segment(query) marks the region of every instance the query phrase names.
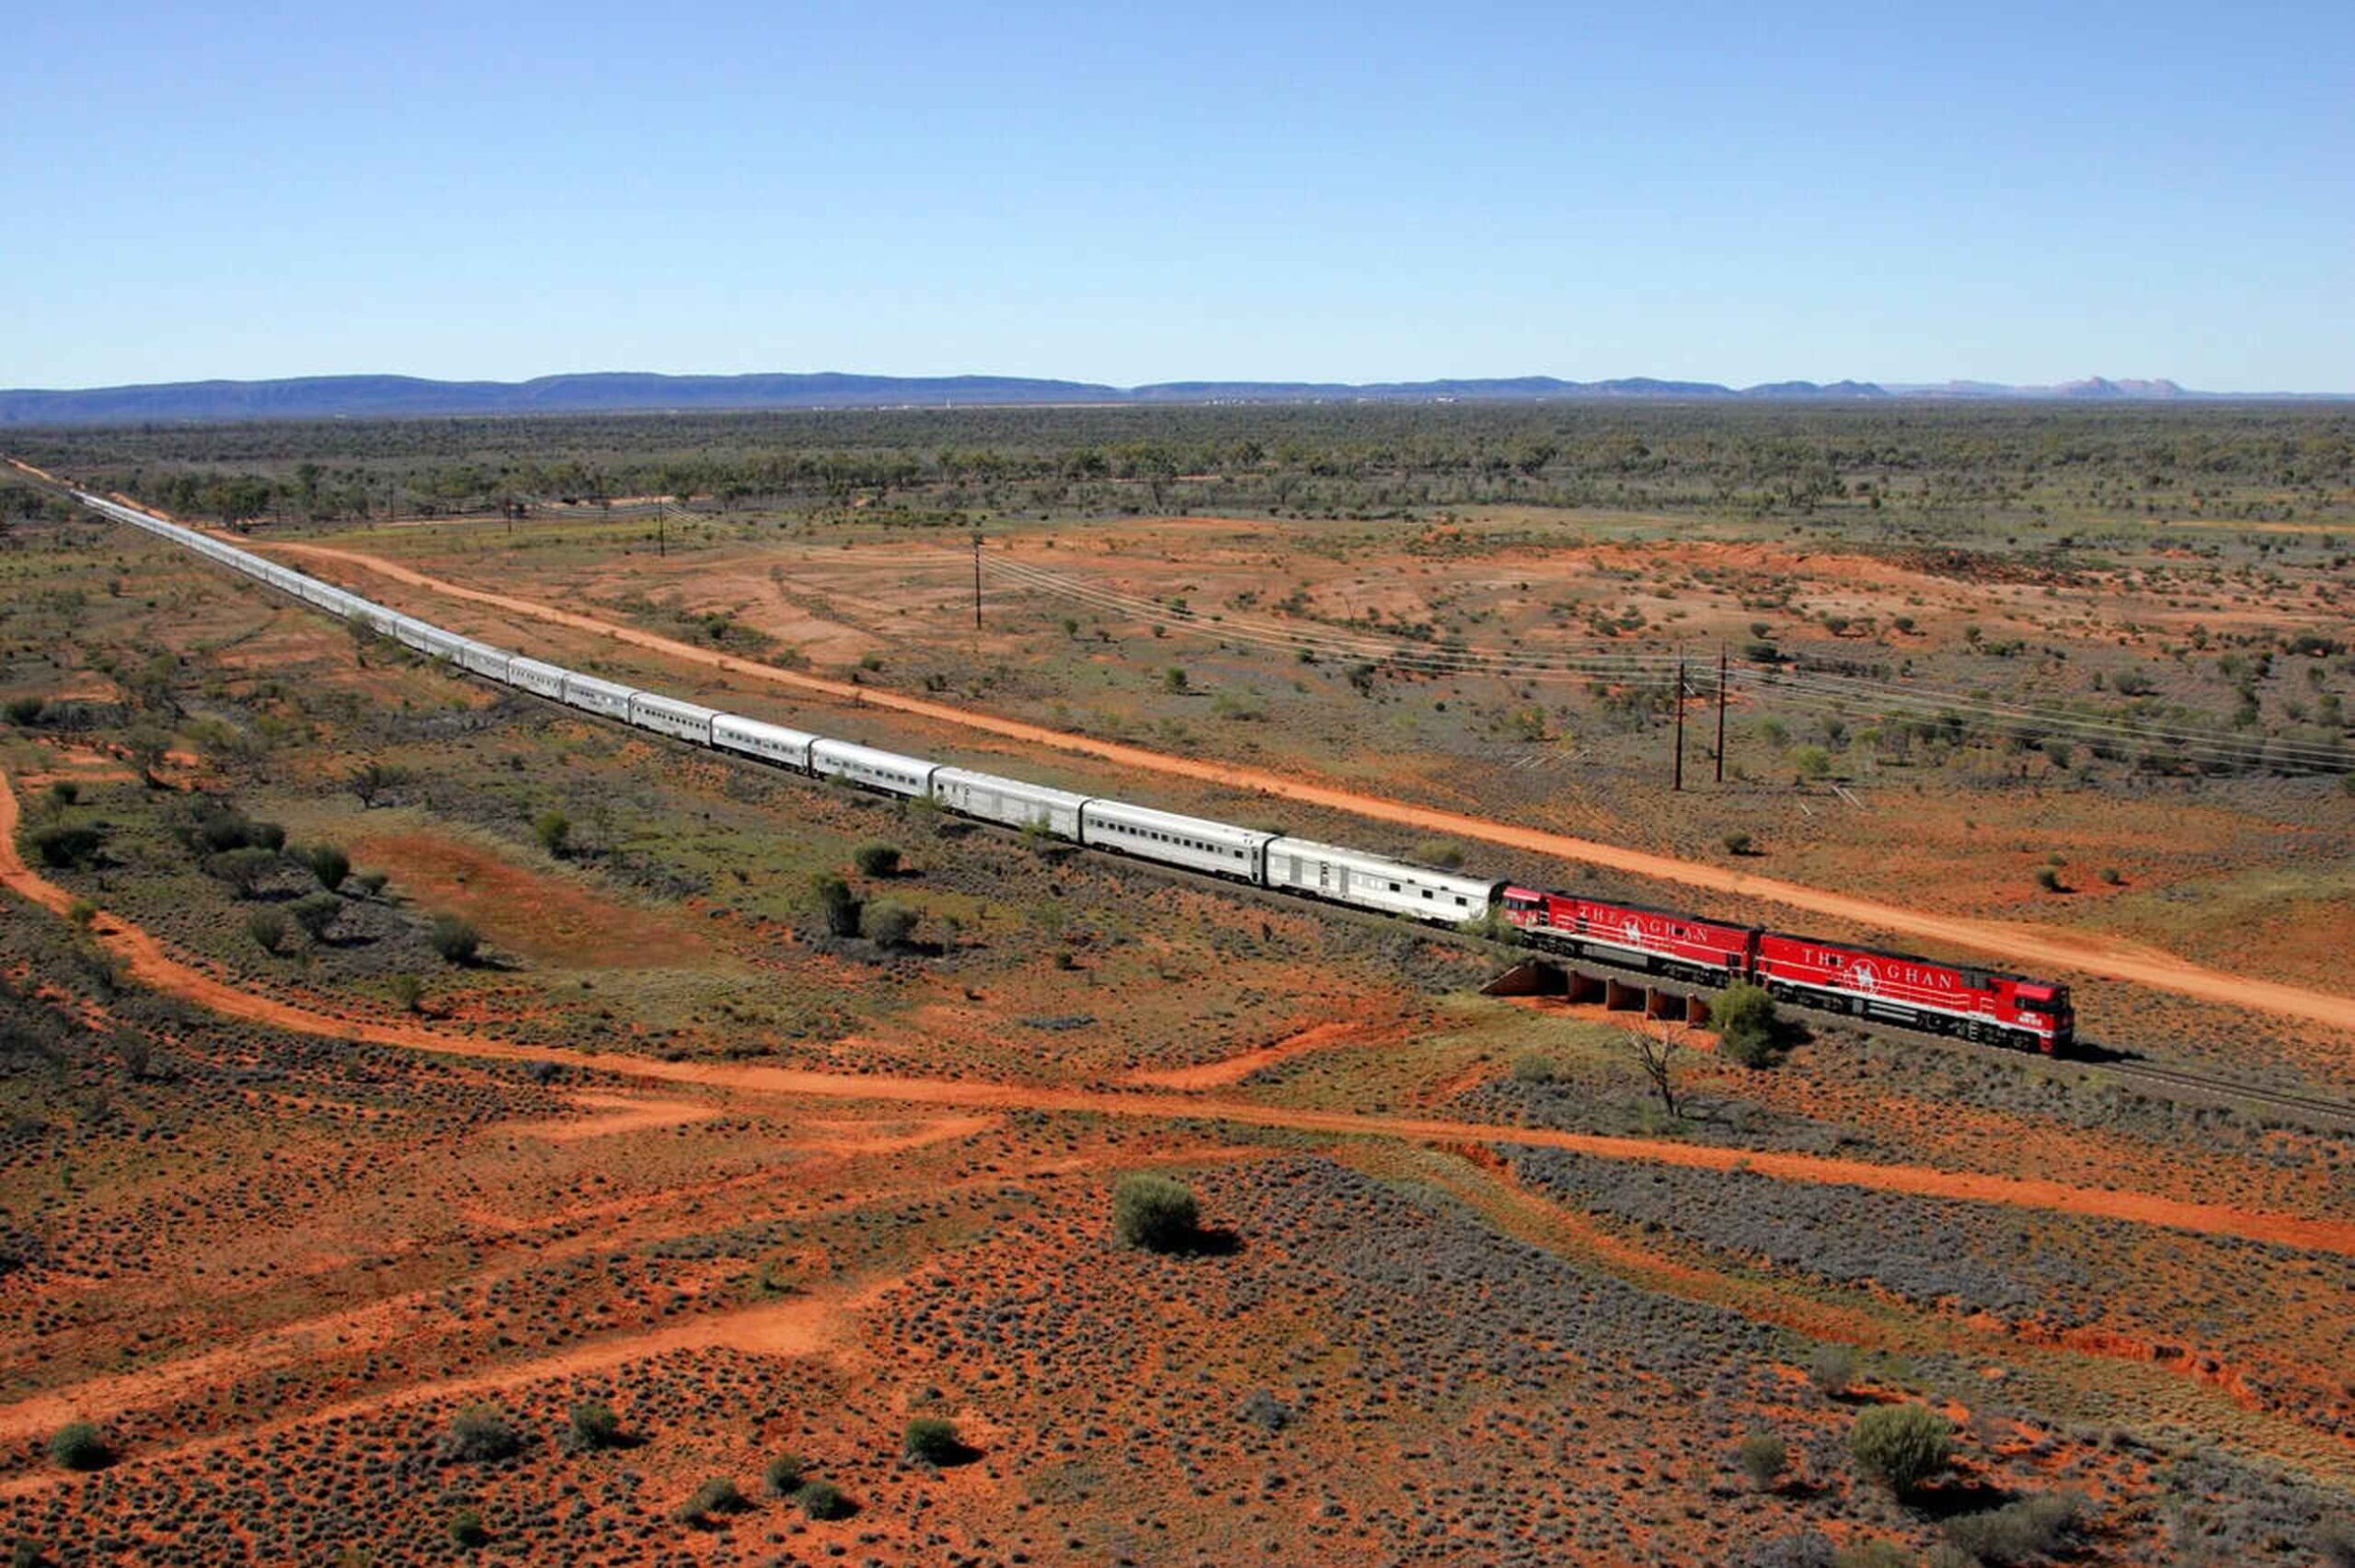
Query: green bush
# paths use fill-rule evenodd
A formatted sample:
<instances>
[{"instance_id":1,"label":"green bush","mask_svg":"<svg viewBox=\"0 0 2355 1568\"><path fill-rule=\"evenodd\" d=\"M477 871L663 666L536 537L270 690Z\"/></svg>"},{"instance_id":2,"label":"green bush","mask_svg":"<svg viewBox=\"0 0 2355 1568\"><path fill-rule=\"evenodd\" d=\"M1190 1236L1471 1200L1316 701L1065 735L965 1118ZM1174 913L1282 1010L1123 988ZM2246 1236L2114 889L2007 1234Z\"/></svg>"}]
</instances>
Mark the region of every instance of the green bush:
<instances>
[{"instance_id":1,"label":"green bush","mask_svg":"<svg viewBox=\"0 0 2355 1568\"><path fill-rule=\"evenodd\" d=\"M2065 891L2057 868L2051 865L2038 867L2033 876L2038 887L2047 892L2059 893Z\"/></svg>"},{"instance_id":2,"label":"green bush","mask_svg":"<svg viewBox=\"0 0 2355 1568\"><path fill-rule=\"evenodd\" d=\"M1172 666L1164 671L1164 683L1166 690L1173 693L1183 693L1189 689L1189 676L1183 667Z\"/></svg>"},{"instance_id":3,"label":"green bush","mask_svg":"<svg viewBox=\"0 0 2355 1568\"><path fill-rule=\"evenodd\" d=\"M79 784L73 780L56 780L52 784L47 793L49 803L53 809L63 809L71 807L79 802L81 792Z\"/></svg>"},{"instance_id":4,"label":"green bush","mask_svg":"<svg viewBox=\"0 0 2355 1568\"><path fill-rule=\"evenodd\" d=\"M1754 842L1752 835L1747 831L1737 830L1725 834L1721 841L1728 853L1737 856L1745 856L1752 853Z\"/></svg>"},{"instance_id":5,"label":"green bush","mask_svg":"<svg viewBox=\"0 0 2355 1568\"><path fill-rule=\"evenodd\" d=\"M1532 1085L1544 1085L1555 1082L1559 1076L1558 1069L1554 1059L1538 1052L1531 1051L1516 1055L1510 1065L1510 1076L1514 1082Z\"/></svg>"},{"instance_id":6,"label":"green bush","mask_svg":"<svg viewBox=\"0 0 2355 1568\"><path fill-rule=\"evenodd\" d=\"M373 870L358 874L351 881L363 897L373 898L381 893L389 881L388 874L380 870Z\"/></svg>"},{"instance_id":7,"label":"green bush","mask_svg":"<svg viewBox=\"0 0 2355 1568\"><path fill-rule=\"evenodd\" d=\"M1452 840L1429 840L1417 844L1412 859L1421 864L1450 870L1460 868L1465 864L1465 853L1461 843Z\"/></svg>"},{"instance_id":8,"label":"green bush","mask_svg":"<svg viewBox=\"0 0 2355 1568\"><path fill-rule=\"evenodd\" d=\"M77 898L72 900L68 907L67 917L70 922L78 928L86 930L93 925L98 912L98 906L89 899Z\"/></svg>"},{"instance_id":9,"label":"green bush","mask_svg":"<svg viewBox=\"0 0 2355 1568\"><path fill-rule=\"evenodd\" d=\"M1831 769L1831 756L1823 747L1812 744L1806 744L1792 749L1788 755L1788 760L1796 773L1802 778L1811 780L1821 780L1829 775Z\"/></svg>"},{"instance_id":10,"label":"green bush","mask_svg":"<svg viewBox=\"0 0 2355 1568\"><path fill-rule=\"evenodd\" d=\"M28 841L42 864L52 868L65 869L84 864L94 858L104 843L105 834L98 827L83 824L52 824L37 830L29 836Z\"/></svg>"},{"instance_id":11,"label":"green bush","mask_svg":"<svg viewBox=\"0 0 2355 1568\"><path fill-rule=\"evenodd\" d=\"M339 847L321 843L304 852L303 858L325 890L333 892L339 888L350 876L351 868L348 855Z\"/></svg>"},{"instance_id":12,"label":"green bush","mask_svg":"<svg viewBox=\"0 0 2355 1568\"><path fill-rule=\"evenodd\" d=\"M454 915L443 914L434 917L429 929L429 939L435 952L446 961L455 965L465 965L473 962L479 953L480 936L471 923Z\"/></svg>"},{"instance_id":13,"label":"green bush","mask_svg":"<svg viewBox=\"0 0 2355 1568\"><path fill-rule=\"evenodd\" d=\"M572 826L567 815L560 810L551 808L542 812L534 818L533 825L534 834L543 848L553 857L563 858L568 854Z\"/></svg>"},{"instance_id":14,"label":"green bush","mask_svg":"<svg viewBox=\"0 0 2355 1568\"><path fill-rule=\"evenodd\" d=\"M488 1405L476 1405L459 1413L439 1444L439 1456L445 1461L472 1463L498 1461L519 1454L523 1447L522 1435L501 1411Z\"/></svg>"},{"instance_id":15,"label":"green bush","mask_svg":"<svg viewBox=\"0 0 2355 1568\"><path fill-rule=\"evenodd\" d=\"M1944 1416L1917 1402L1876 1405L1860 1413L1852 1428L1849 1442L1851 1455L1865 1472L1901 1496L1945 1471L1951 1460L1952 1426Z\"/></svg>"},{"instance_id":16,"label":"green bush","mask_svg":"<svg viewBox=\"0 0 2355 1568\"><path fill-rule=\"evenodd\" d=\"M853 853L854 865L861 875L872 877L888 878L898 875L903 853L898 846L883 841L870 841L857 845Z\"/></svg>"},{"instance_id":17,"label":"green bush","mask_svg":"<svg viewBox=\"0 0 2355 1568\"><path fill-rule=\"evenodd\" d=\"M1754 1433L1744 1437L1739 1446L1738 1458L1741 1469L1755 1489L1764 1491L1772 1489L1786 1472L1788 1465L1788 1446L1781 1436L1769 1433Z\"/></svg>"},{"instance_id":18,"label":"green bush","mask_svg":"<svg viewBox=\"0 0 2355 1568\"><path fill-rule=\"evenodd\" d=\"M490 1538L479 1512L472 1508L460 1508L451 1516L447 1528L452 1541L462 1548L476 1549L487 1544Z\"/></svg>"},{"instance_id":19,"label":"green bush","mask_svg":"<svg viewBox=\"0 0 2355 1568\"><path fill-rule=\"evenodd\" d=\"M732 1481L723 1476L705 1481L678 1509L677 1517L683 1522L699 1525L706 1523L714 1516L738 1513L748 1507L750 1504Z\"/></svg>"},{"instance_id":20,"label":"green bush","mask_svg":"<svg viewBox=\"0 0 2355 1568\"><path fill-rule=\"evenodd\" d=\"M1819 1346L1811 1356L1808 1369L1810 1381L1824 1394L1836 1397L1847 1391L1854 1381L1856 1372L1855 1352L1846 1345L1826 1344Z\"/></svg>"},{"instance_id":21,"label":"green bush","mask_svg":"<svg viewBox=\"0 0 2355 1568\"><path fill-rule=\"evenodd\" d=\"M1718 1036L1721 1054L1739 1064L1754 1070L1773 1065L1779 1058L1780 1025L1775 1002L1767 991L1753 983L1737 982L1728 987L1709 1004L1710 1025Z\"/></svg>"},{"instance_id":22,"label":"green bush","mask_svg":"<svg viewBox=\"0 0 2355 1568\"><path fill-rule=\"evenodd\" d=\"M212 854L204 864L207 874L226 884L241 898L251 897L279 864L280 858L276 852L256 845L247 845Z\"/></svg>"},{"instance_id":23,"label":"green bush","mask_svg":"<svg viewBox=\"0 0 2355 1568\"><path fill-rule=\"evenodd\" d=\"M577 1452L599 1451L621 1446L622 1436L619 1419L609 1404L602 1401L591 1400L573 1404L569 1413L569 1435L571 1447Z\"/></svg>"},{"instance_id":24,"label":"green bush","mask_svg":"<svg viewBox=\"0 0 2355 1568\"><path fill-rule=\"evenodd\" d=\"M275 955L281 951L289 931L289 922L285 915L278 909L266 907L251 911L247 918L246 930L250 939L266 952Z\"/></svg>"},{"instance_id":25,"label":"green bush","mask_svg":"<svg viewBox=\"0 0 2355 1568\"><path fill-rule=\"evenodd\" d=\"M300 898L287 908L291 918L315 941L320 940L342 911L343 902L334 893L322 890Z\"/></svg>"},{"instance_id":26,"label":"green bush","mask_svg":"<svg viewBox=\"0 0 2355 1568\"><path fill-rule=\"evenodd\" d=\"M848 1498L833 1483L822 1481L814 1481L802 1485L795 1494L795 1500L808 1517L829 1522L845 1517L853 1511Z\"/></svg>"},{"instance_id":27,"label":"green bush","mask_svg":"<svg viewBox=\"0 0 2355 1568\"><path fill-rule=\"evenodd\" d=\"M882 946L897 948L905 945L912 940L920 917L914 910L896 900L879 900L865 907L862 922L864 933L868 939Z\"/></svg>"},{"instance_id":28,"label":"green bush","mask_svg":"<svg viewBox=\"0 0 2355 1568\"><path fill-rule=\"evenodd\" d=\"M390 999L406 1012L415 1013L419 1011L423 990L422 981L415 974L401 972L388 977L387 990Z\"/></svg>"},{"instance_id":29,"label":"green bush","mask_svg":"<svg viewBox=\"0 0 2355 1568\"><path fill-rule=\"evenodd\" d=\"M1114 1185L1113 1219L1115 1237L1124 1245L1165 1253L1182 1250L1197 1237L1200 1212L1194 1195L1183 1184L1157 1174L1140 1173L1122 1175Z\"/></svg>"},{"instance_id":30,"label":"green bush","mask_svg":"<svg viewBox=\"0 0 2355 1568\"><path fill-rule=\"evenodd\" d=\"M77 1471L90 1471L104 1468L113 1458L112 1451L97 1426L88 1421L76 1421L61 1427L51 1436L47 1447L51 1459L62 1468Z\"/></svg>"},{"instance_id":31,"label":"green bush","mask_svg":"<svg viewBox=\"0 0 2355 1568\"><path fill-rule=\"evenodd\" d=\"M19 727L30 727L38 724L46 706L44 699L39 696L29 695L11 699L6 705L6 713L10 722Z\"/></svg>"},{"instance_id":32,"label":"green bush","mask_svg":"<svg viewBox=\"0 0 2355 1568\"><path fill-rule=\"evenodd\" d=\"M2076 1542L2083 1518L2083 1500L2074 1494L2055 1493L2025 1497L1990 1512L1957 1516L1947 1521L1943 1531L1947 1543L1992 1568L2009 1568L2041 1562Z\"/></svg>"},{"instance_id":33,"label":"green bush","mask_svg":"<svg viewBox=\"0 0 2355 1568\"><path fill-rule=\"evenodd\" d=\"M813 878L812 890L830 934L838 937L853 937L859 934L862 927L862 903L852 892L844 879L837 876L822 875Z\"/></svg>"},{"instance_id":34,"label":"green bush","mask_svg":"<svg viewBox=\"0 0 2355 1568\"><path fill-rule=\"evenodd\" d=\"M903 1456L910 1460L938 1466L952 1463L964 1456L966 1450L952 1422L939 1417L919 1417L909 1421L904 1433Z\"/></svg>"},{"instance_id":35,"label":"green bush","mask_svg":"<svg viewBox=\"0 0 2355 1568\"><path fill-rule=\"evenodd\" d=\"M770 1459L764 1470L764 1486L770 1495L781 1498L790 1497L803 1485L806 1467L800 1456L788 1452Z\"/></svg>"}]
</instances>

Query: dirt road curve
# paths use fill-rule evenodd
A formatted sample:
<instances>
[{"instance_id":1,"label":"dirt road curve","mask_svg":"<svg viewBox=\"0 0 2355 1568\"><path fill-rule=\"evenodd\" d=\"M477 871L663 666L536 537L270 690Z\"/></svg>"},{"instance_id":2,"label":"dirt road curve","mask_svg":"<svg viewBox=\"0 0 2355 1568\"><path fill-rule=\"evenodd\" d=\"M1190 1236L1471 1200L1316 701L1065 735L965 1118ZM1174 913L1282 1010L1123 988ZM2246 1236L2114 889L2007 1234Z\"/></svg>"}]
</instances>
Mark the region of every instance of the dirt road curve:
<instances>
[{"instance_id":1,"label":"dirt road curve","mask_svg":"<svg viewBox=\"0 0 2355 1568\"><path fill-rule=\"evenodd\" d=\"M1991 956L2024 967L2084 971L2214 1002L2243 1006L2355 1031L2355 999L2213 970L2151 947L2097 933L1932 914L1717 866L1357 793L1229 762L1179 758L1118 742L1063 732L951 704L770 667L530 600L465 587L364 553L312 544L270 544L262 547L277 554L342 563L432 593L596 634L655 652L777 685L914 715L1028 743L1101 758L1137 770L1189 777L1456 836L1612 868L1653 879L1744 896Z\"/></svg>"},{"instance_id":2,"label":"dirt road curve","mask_svg":"<svg viewBox=\"0 0 2355 1568\"><path fill-rule=\"evenodd\" d=\"M1064 1112L1163 1120L1206 1120L1346 1137L1380 1137L1444 1144L1501 1144L1559 1149L1601 1158L1750 1173L1775 1180L1846 1186L2099 1217L2355 1256L2355 1219L2323 1219L2020 1178L1432 1118L1363 1114L1166 1093L1052 1087L834 1072L738 1063L658 1060L623 1054L543 1050L504 1045L421 1022L346 1019L240 990L172 957L144 930L101 911L90 927L96 937L122 957L138 981L230 1016L304 1034L485 1059L563 1062L638 1081L698 1085L747 1095L894 1103L994 1111ZM64 912L72 897L26 866L16 846L18 805L6 774L0 772L0 884L54 911Z\"/></svg>"}]
</instances>

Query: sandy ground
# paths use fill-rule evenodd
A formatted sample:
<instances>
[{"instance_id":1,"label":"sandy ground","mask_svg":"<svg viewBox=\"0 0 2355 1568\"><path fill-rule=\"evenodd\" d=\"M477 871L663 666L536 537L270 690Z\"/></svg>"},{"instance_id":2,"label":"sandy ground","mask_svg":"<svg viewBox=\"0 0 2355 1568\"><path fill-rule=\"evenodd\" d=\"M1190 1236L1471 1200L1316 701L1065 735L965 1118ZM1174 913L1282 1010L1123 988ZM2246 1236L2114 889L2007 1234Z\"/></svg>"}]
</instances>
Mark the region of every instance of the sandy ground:
<instances>
[{"instance_id":1,"label":"sandy ground","mask_svg":"<svg viewBox=\"0 0 2355 1568\"><path fill-rule=\"evenodd\" d=\"M2096 1217L2355 1256L2355 1219L2320 1219L2034 1179L1444 1119L1365 1114L1166 1093L1072 1089L727 1063L659 1060L622 1054L549 1051L498 1044L423 1023L343 1019L243 991L169 956L147 932L102 911L91 923L92 933L125 960L134 979L218 1013L303 1034L488 1059L558 1062L645 1082L697 1085L752 1095L892 1103L993 1111L1059 1112L1162 1120L1190 1120L1440 1144L1502 1144L1557 1149L1603 1158L1725 1171L1742 1170L1778 1180L1852 1187ZM28 867L16 847L18 803L5 773L0 773L0 884L61 915L73 897Z\"/></svg>"},{"instance_id":2,"label":"sandy ground","mask_svg":"<svg viewBox=\"0 0 2355 1568\"><path fill-rule=\"evenodd\" d=\"M1739 895L2001 957L2008 963L2095 974L2207 1001L2355 1030L2355 998L2211 969L2147 945L2094 933L1932 914L1736 870L1368 795L1224 761L1198 761L1062 731L930 700L775 668L532 601L454 584L370 555L312 544L278 544L267 547L280 554L343 563L433 593L602 635L672 658L862 705L884 707L1043 747L1091 755L1140 771L1178 775L1456 836L1606 867L1660 881Z\"/></svg>"}]
</instances>

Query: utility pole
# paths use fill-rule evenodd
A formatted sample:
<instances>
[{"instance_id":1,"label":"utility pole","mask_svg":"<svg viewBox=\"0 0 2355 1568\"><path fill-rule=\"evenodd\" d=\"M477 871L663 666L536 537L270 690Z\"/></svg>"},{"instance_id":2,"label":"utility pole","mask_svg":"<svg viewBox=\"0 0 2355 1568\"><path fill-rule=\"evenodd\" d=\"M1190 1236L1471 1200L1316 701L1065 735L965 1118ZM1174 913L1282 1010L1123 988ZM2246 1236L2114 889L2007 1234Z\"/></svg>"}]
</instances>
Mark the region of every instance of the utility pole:
<instances>
[{"instance_id":1,"label":"utility pole","mask_svg":"<svg viewBox=\"0 0 2355 1568\"><path fill-rule=\"evenodd\" d=\"M1717 717L1715 782L1721 784L1724 781L1728 666L1727 652L1721 644L1717 699Z\"/></svg>"},{"instance_id":2,"label":"utility pole","mask_svg":"<svg viewBox=\"0 0 2355 1568\"><path fill-rule=\"evenodd\" d=\"M977 528L972 533L973 557L973 624L977 633L982 629L982 532Z\"/></svg>"},{"instance_id":3,"label":"utility pole","mask_svg":"<svg viewBox=\"0 0 2355 1568\"><path fill-rule=\"evenodd\" d=\"M1675 742L1672 789L1680 793L1683 789L1683 771L1684 704L1685 684L1683 658L1680 650L1678 658L1674 697L1675 714Z\"/></svg>"},{"instance_id":4,"label":"utility pole","mask_svg":"<svg viewBox=\"0 0 2355 1568\"><path fill-rule=\"evenodd\" d=\"M658 546L658 558L667 558L666 512L663 499L657 498Z\"/></svg>"}]
</instances>

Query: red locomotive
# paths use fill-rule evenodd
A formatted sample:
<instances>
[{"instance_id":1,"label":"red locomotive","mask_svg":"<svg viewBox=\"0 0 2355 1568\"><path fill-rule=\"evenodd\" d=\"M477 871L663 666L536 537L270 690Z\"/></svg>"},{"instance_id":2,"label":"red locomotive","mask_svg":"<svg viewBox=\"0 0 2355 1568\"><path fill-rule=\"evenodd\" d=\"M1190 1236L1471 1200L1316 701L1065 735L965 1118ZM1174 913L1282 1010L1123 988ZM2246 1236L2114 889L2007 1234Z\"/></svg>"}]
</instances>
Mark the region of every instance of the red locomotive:
<instances>
[{"instance_id":1,"label":"red locomotive","mask_svg":"<svg viewBox=\"0 0 2355 1568\"><path fill-rule=\"evenodd\" d=\"M2054 1054L2073 1043L2074 1019L2067 988L1998 971L1724 922L1642 906L1508 886L1502 894L1501 913L1531 944L1713 984L1734 979L1752 979L1780 1000L1934 1032Z\"/></svg>"}]
</instances>

